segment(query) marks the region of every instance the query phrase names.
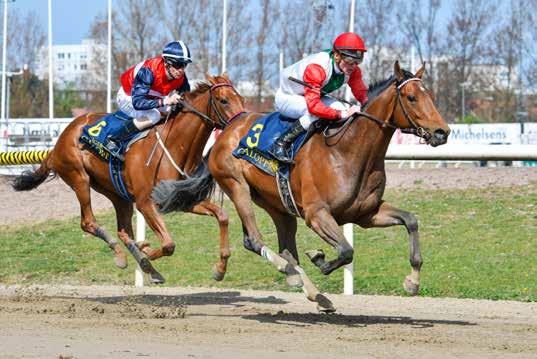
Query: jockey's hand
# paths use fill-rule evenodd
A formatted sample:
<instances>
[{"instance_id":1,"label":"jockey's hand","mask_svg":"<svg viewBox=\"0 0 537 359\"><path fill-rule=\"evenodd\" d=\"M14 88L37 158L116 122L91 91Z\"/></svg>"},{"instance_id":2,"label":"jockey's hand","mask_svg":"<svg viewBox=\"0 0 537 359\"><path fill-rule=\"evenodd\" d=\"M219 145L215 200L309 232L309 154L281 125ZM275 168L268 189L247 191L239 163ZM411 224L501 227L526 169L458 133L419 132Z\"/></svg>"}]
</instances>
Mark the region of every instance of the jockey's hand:
<instances>
[{"instance_id":1,"label":"jockey's hand","mask_svg":"<svg viewBox=\"0 0 537 359\"><path fill-rule=\"evenodd\" d=\"M181 95L177 93L174 93L167 96L163 99L163 103L165 106L169 106L177 104L178 102L182 100L182 96Z\"/></svg>"},{"instance_id":2,"label":"jockey's hand","mask_svg":"<svg viewBox=\"0 0 537 359\"><path fill-rule=\"evenodd\" d=\"M342 119L346 119L357 113L358 113L362 110L361 109L360 105L354 105L349 108L341 111L340 116Z\"/></svg>"}]
</instances>

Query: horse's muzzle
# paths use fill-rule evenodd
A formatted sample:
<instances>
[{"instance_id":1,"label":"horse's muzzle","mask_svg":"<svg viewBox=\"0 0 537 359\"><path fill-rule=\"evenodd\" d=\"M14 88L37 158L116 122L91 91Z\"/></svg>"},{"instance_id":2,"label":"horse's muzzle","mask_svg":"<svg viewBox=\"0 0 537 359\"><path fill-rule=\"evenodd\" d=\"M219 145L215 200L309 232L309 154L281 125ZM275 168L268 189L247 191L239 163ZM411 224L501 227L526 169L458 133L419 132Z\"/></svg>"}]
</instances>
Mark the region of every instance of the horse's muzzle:
<instances>
[{"instance_id":1,"label":"horse's muzzle","mask_svg":"<svg viewBox=\"0 0 537 359\"><path fill-rule=\"evenodd\" d=\"M450 133L449 129L448 131L439 128L434 131L430 136L428 140L428 143L433 147L435 147L446 143Z\"/></svg>"}]
</instances>

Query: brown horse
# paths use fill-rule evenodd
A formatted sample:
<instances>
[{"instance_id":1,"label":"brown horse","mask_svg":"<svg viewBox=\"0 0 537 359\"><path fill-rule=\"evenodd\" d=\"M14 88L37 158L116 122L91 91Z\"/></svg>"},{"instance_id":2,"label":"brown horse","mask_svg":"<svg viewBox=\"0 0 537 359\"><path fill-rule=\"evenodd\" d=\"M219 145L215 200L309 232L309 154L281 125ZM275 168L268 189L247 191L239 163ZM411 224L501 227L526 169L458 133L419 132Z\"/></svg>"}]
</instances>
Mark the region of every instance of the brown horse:
<instances>
[{"instance_id":1,"label":"brown horse","mask_svg":"<svg viewBox=\"0 0 537 359\"><path fill-rule=\"evenodd\" d=\"M418 224L415 215L396 208L382 200L386 182L384 158L391 138L396 128L404 129L421 137L432 146L444 144L447 140L450 130L433 104L433 100L421 81L424 70L424 65L414 75L402 69L396 61L393 76L369 88L369 102L364 116L348 121L331 135L314 134L296 156L296 163L290 172L291 187L300 215L308 226L337 251L337 258L327 261L322 251L311 251L306 253L323 274L328 274L353 260L353 249L347 242L339 226L348 223L355 223L365 228L404 225L409 233L411 274L404 280L404 289L415 295L419 288L419 277L422 260L419 245ZM246 135L252 124L261 115L251 114L246 119L233 124L218 138L209 157L207 177L213 177L233 202L243 225L244 247L264 257L279 270L287 275L288 283L300 286L304 284L303 289L308 299L318 303L319 309L330 311L334 310L330 301L319 293L298 264L298 256L295 238L297 227L296 217L288 213L281 201L274 177L269 176L248 162L234 157L232 153L242 137ZM276 225L279 245L279 255L267 247L256 224L252 200L268 212ZM154 198L165 197L166 193L158 194L161 188L156 186ZM181 191L183 183L176 183L176 190Z\"/></svg>"},{"instance_id":2,"label":"brown horse","mask_svg":"<svg viewBox=\"0 0 537 359\"><path fill-rule=\"evenodd\" d=\"M191 173L201 162L203 149L213 129L225 127L230 119L243 112L243 101L232 85L226 74L215 77L207 76L208 83L202 83L192 92L185 95L185 106L181 112L177 112L166 121L151 129L146 137L134 143L126 154L122 174L128 191L134 199L137 208L143 215L147 223L160 240L161 248L152 248L146 243L136 245L133 239L132 219L133 211L133 204L116 193L109 177L109 165L84 147L79 141L83 127L93 123L104 115L95 113L86 114L73 120L60 136L53 150L36 171L25 173L15 179L13 186L16 191L33 189L43 182L52 170L61 177L75 192L81 207L81 226L82 230L104 240L114 252L114 261L118 267L125 268L127 264L125 254L114 238L96 222L91 206L90 187L106 196L113 204L116 212L118 236L128 248L144 272L149 273L152 282L161 283L165 280L153 267L149 261L174 254L175 245L162 219L150 197L154 185L164 179L172 179L177 180L183 177L181 173ZM220 208L207 200L190 207L187 211L198 214L215 216L218 221L220 229L220 259L213 270L214 278L221 281L226 271L227 261L230 254L228 239L228 215Z\"/></svg>"}]
</instances>

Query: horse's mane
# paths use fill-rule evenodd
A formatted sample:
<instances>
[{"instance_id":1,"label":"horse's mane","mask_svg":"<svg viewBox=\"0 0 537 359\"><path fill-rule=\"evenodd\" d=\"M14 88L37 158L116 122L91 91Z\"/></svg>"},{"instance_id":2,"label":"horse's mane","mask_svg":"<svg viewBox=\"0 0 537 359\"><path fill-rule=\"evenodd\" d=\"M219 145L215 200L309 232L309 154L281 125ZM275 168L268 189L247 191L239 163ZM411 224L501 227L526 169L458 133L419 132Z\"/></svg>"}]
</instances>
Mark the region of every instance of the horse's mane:
<instances>
[{"instance_id":1,"label":"horse's mane","mask_svg":"<svg viewBox=\"0 0 537 359\"><path fill-rule=\"evenodd\" d=\"M190 100L194 99L198 96L206 92L210 89L211 86L208 83L204 82L199 82L193 90L186 94Z\"/></svg>"},{"instance_id":2,"label":"horse's mane","mask_svg":"<svg viewBox=\"0 0 537 359\"><path fill-rule=\"evenodd\" d=\"M368 104L381 93L390 85L396 80L394 74L388 78L383 80L378 81L370 85L368 89ZM404 76L403 81L415 77L412 73L406 70L402 69Z\"/></svg>"}]
</instances>

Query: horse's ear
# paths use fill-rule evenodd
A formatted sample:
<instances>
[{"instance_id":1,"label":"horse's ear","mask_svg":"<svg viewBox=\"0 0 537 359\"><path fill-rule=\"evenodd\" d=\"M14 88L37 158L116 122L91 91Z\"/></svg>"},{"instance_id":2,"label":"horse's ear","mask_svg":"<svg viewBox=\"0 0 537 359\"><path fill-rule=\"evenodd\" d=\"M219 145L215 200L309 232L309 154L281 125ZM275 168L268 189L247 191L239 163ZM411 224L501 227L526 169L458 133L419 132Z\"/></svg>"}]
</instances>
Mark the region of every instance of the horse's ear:
<instances>
[{"instance_id":1,"label":"horse's ear","mask_svg":"<svg viewBox=\"0 0 537 359\"><path fill-rule=\"evenodd\" d=\"M400 67L398 60L396 60L394 66L394 74L397 80L398 81L402 81L404 78L404 74Z\"/></svg>"},{"instance_id":2,"label":"horse's ear","mask_svg":"<svg viewBox=\"0 0 537 359\"><path fill-rule=\"evenodd\" d=\"M425 68L426 62L423 62L422 66L418 69L415 75L415 77L419 78L421 79L425 71Z\"/></svg>"},{"instance_id":3,"label":"horse's ear","mask_svg":"<svg viewBox=\"0 0 537 359\"><path fill-rule=\"evenodd\" d=\"M216 79L208 73L205 73L205 76L208 82L212 85L214 85L216 83Z\"/></svg>"},{"instance_id":4,"label":"horse's ear","mask_svg":"<svg viewBox=\"0 0 537 359\"><path fill-rule=\"evenodd\" d=\"M228 76L227 72L223 72L221 76L228 82L230 82L230 80Z\"/></svg>"}]
</instances>

